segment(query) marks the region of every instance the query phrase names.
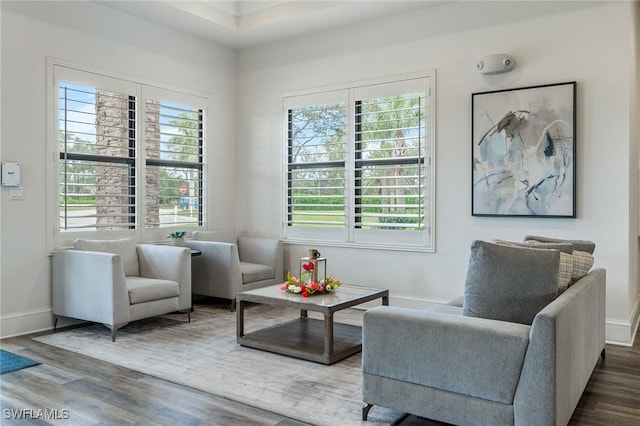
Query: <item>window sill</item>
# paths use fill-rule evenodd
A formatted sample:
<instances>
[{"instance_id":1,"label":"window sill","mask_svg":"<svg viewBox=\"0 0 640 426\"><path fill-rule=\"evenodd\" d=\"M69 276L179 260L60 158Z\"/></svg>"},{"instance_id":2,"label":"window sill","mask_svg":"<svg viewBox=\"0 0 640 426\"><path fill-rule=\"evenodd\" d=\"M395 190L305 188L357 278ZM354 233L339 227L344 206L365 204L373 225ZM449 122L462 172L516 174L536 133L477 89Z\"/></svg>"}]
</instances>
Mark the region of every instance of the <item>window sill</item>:
<instances>
[{"instance_id":1,"label":"window sill","mask_svg":"<svg viewBox=\"0 0 640 426\"><path fill-rule=\"evenodd\" d=\"M376 244L372 243L365 243L345 242L326 240L298 239L285 239L282 240L285 245L303 245L308 246L310 245L328 247L335 247L355 249L370 250L394 251L415 252L435 253L434 247L381 243Z\"/></svg>"}]
</instances>

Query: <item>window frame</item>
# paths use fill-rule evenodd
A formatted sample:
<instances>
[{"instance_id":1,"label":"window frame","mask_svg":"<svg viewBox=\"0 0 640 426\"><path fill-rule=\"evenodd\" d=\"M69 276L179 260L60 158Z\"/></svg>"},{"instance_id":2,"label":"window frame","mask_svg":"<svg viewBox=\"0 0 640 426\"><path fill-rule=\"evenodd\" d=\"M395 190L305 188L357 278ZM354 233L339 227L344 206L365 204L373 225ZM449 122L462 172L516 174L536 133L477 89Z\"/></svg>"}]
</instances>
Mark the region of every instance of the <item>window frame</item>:
<instances>
[{"instance_id":1,"label":"window frame","mask_svg":"<svg viewBox=\"0 0 640 426\"><path fill-rule=\"evenodd\" d=\"M51 251L57 248L71 247L75 238L110 239L128 237L140 242L151 242L164 243L169 232L173 230L184 230L185 226L172 226L149 228L145 227L146 203L146 151L145 106L146 100L174 102L192 106L201 111L202 123L200 131L201 136L199 176L201 180L199 197L202 201L198 207L198 218L200 226L188 226L188 230L201 230L206 228L207 218L206 182L207 170L207 134L206 127L208 111L209 94L138 79L87 67L49 57L47 57L47 150L48 154L47 169L47 249ZM58 106L59 88L58 81L110 90L120 90L124 93L135 96L137 106L135 128L130 130L130 135L135 137L135 155L133 159L135 172L135 202L133 206L135 210L134 224L128 229L116 230L64 230L60 227L59 192L59 182L61 159L58 124ZM101 87L102 83L108 83L107 87ZM93 155L94 159L102 156Z\"/></svg>"},{"instance_id":2,"label":"window frame","mask_svg":"<svg viewBox=\"0 0 640 426\"><path fill-rule=\"evenodd\" d=\"M390 250L435 252L435 157L436 141L435 118L435 69L425 72L328 86L282 93L282 122L283 176L282 180L283 208L282 237L288 244L322 244L328 246L353 247ZM424 117L424 129L426 144L420 166L423 167L424 229L416 232L402 231L367 229L358 229L356 217L356 167L359 161L356 157L356 95L356 91L366 91L377 86L399 84L417 80L424 80L425 109L429 115ZM347 107L347 144L345 197L348 203L345 209L347 223L343 232L337 232L331 228L293 227L288 224L290 190L289 181L289 138L288 115L291 108L297 106L311 105L306 99L321 98L335 92L346 93Z\"/></svg>"}]
</instances>

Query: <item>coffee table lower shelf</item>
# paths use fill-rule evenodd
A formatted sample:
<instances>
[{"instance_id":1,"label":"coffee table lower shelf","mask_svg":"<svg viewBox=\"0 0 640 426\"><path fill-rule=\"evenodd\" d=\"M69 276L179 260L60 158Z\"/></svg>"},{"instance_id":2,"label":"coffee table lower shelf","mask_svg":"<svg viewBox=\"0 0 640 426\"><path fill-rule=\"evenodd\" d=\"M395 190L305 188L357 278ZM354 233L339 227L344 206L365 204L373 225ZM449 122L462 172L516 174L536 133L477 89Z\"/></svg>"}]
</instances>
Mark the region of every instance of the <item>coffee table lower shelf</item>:
<instances>
[{"instance_id":1,"label":"coffee table lower shelf","mask_svg":"<svg viewBox=\"0 0 640 426\"><path fill-rule=\"evenodd\" d=\"M243 346L254 348L289 356L325 364L331 364L361 351L362 347L362 331L360 326L338 323L333 323L333 349L325 348L325 321L307 317L300 317L284 323L251 332L237 337L237 342Z\"/></svg>"}]
</instances>

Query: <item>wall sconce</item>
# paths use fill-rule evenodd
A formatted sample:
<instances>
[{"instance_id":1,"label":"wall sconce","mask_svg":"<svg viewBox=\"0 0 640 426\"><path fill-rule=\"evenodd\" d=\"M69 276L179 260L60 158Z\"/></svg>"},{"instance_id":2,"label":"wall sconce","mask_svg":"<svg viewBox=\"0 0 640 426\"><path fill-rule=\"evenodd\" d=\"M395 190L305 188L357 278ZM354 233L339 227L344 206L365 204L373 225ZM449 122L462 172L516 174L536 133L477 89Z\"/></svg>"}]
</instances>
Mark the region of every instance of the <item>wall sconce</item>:
<instances>
[{"instance_id":1,"label":"wall sconce","mask_svg":"<svg viewBox=\"0 0 640 426\"><path fill-rule=\"evenodd\" d=\"M485 74L496 74L508 72L514 69L515 64L515 60L510 55L506 54L495 54L486 56L477 61L476 68L480 73Z\"/></svg>"}]
</instances>

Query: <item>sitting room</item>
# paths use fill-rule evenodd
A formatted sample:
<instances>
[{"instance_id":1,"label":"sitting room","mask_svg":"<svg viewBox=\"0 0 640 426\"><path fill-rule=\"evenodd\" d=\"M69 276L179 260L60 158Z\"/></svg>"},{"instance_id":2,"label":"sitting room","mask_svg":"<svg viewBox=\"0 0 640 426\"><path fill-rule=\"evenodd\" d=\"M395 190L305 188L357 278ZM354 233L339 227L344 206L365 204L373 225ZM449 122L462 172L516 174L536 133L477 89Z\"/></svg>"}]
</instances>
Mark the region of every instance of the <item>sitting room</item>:
<instances>
[{"instance_id":1,"label":"sitting room","mask_svg":"<svg viewBox=\"0 0 640 426\"><path fill-rule=\"evenodd\" d=\"M0 0L0 111L2 179L0 190L0 405L3 425L38 419L50 424L369 425L515 424L630 425L640 422L640 133L640 4L636 1L468 1L464 0L230 1L22 1Z\"/></svg>"}]
</instances>

